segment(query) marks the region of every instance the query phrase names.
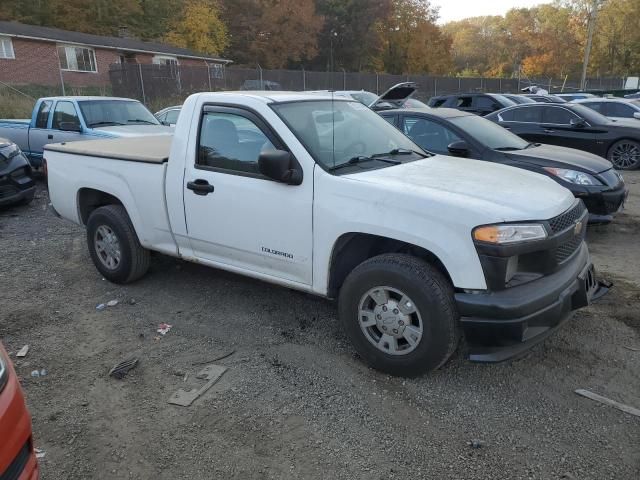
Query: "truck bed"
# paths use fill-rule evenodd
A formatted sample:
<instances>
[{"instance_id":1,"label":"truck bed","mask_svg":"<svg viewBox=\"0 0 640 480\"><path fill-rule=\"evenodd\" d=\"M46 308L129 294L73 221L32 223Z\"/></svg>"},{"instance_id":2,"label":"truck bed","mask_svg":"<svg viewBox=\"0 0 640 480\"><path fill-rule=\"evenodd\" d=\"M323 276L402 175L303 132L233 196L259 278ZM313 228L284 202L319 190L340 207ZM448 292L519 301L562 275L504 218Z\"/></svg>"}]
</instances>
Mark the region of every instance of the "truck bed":
<instances>
[{"instance_id":1,"label":"truck bed","mask_svg":"<svg viewBox=\"0 0 640 480\"><path fill-rule=\"evenodd\" d=\"M168 161L173 136L168 135L161 136L95 140L48 144L44 147L46 151L54 151L69 154L138 162L162 164Z\"/></svg>"}]
</instances>

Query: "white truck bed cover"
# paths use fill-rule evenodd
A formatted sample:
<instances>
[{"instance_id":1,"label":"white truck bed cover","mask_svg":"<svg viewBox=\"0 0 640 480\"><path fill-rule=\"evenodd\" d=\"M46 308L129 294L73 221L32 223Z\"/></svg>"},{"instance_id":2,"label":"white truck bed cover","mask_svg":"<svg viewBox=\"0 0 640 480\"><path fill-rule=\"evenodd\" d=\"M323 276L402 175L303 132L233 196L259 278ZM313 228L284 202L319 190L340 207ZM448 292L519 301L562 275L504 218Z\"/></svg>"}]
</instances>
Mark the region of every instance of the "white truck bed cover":
<instances>
[{"instance_id":1,"label":"white truck bed cover","mask_svg":"<svg viewBox=\"0 0 640 480\"><path fill-rule=\"evenodd\" d=\"M49 144L44 147L45 151L53 151L71 154L114 159L148 163L156 163L160 164L168 161L173 135L161 135L150 137L137 137L69 142Z\"/></svg>"}]
</instances>

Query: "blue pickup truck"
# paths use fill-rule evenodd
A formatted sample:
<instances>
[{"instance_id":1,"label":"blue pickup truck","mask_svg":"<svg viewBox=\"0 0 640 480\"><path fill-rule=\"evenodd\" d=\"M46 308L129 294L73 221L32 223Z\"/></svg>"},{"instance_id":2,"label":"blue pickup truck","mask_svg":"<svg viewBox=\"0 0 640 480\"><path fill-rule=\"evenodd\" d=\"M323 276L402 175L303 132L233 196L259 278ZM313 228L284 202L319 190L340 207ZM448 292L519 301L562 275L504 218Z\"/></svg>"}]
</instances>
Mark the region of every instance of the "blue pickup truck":
<instances>
[{"instance_id":1,"label":"blue pickup truck","mask_svg":"<svg viewBox=\"0 0 640 480\"><path fill-rule=\"evenodd\" d=\"M31 119L17 120L0 120L0 136L13 141L27 156L33 168L42 167L43 148L45 144L104 138L128 137L173 134L173 128L162 125L140 101L123 98L78 96L76 97L50 97L38 99L34 107Z\"/></svg>"}]
</instances>

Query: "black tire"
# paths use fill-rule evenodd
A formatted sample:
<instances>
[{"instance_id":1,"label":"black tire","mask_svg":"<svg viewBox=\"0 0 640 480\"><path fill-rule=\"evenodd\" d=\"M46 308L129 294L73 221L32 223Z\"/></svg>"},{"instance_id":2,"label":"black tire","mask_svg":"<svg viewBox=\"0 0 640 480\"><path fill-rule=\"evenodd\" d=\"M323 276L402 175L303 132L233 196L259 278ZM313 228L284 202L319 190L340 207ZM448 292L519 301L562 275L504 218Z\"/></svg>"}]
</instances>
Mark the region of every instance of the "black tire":
<instances>
[{"instance_id":1,"label":"black tire","mask_svg":"<svg viewBox=\"0 0 640 480\"><path fill-rule=\"evenodd\" d=\"M451 284L439 270L425 261L413 256L404 254L384 254L367 260L354 269L347 277L341 288L339 296L339 313L341 322L359 355L372 367L383 372L397 376L413 377L436 369L443 365L456 350L460 336L459 316L454 301L454 293ZM374 346L360 326L359 304L369 291L380 286L388 286L399 290L412 300L422 320L422 336L414 350L402 355L391 355Z\"/></svg>"},{"instance_id":2,"label":"black tire","mask_svg":"<svg viewBox=\"0 0 640 480\"><path fill-rule=\"evenodd\" d=\"M124 207L120 205L109 205L98 208L91 213L87 223L87 239L90 255L98 271L108 280L115 283L123 284L132 282L144 276L148 269L150 261L150 255L148 250L142 247L129 217ZM114 268L108 268L99 257L95 242L96 231L102 226L108 227L115 235L120 247L120 261Z\"/></svg>"},{"instance_id":3,"label":"black tire","mask_svg":"<svg viewBox=\"0 0 640 480\"><path fill-rule=\"evenodd\" d=\"M17 204L18 205L23 206L27 206L33 201L35 196L35 192L32 192L32 193L20 200Z\"/></svg>"},{"instance_id":4,"label":"black tire","mask_svg":"<svg viewBox=\"0 0 640 480\"><path fill-rule=\"evenodd\" d=\"M640 168L640 143L629 139L623 139L613 144L608 151L607 158L613 165L615 169L622 170L632 170ZM627 150L627 158L624 157L624 151Z\"/></svg>"}]
</instances>

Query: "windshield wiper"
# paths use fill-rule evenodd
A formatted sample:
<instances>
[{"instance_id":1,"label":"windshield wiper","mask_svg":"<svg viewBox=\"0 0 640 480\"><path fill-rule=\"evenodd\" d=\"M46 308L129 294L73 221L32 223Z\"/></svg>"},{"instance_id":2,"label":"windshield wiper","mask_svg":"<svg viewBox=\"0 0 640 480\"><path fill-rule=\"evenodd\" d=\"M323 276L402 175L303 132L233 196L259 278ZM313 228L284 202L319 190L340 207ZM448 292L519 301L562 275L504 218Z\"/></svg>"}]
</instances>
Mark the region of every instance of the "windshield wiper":
<instances>
[{"instance_id":1,"label":"windshield wiper","mask_svg":"<svg viewBox=\"0 0 640 480\"><path fill-rule=\"evenodd\" d=\"M363 163L374 161L386 163L390 164L395 165L402 163L402 162L395 160L383 158L375 155L370 156L359 156L353 157L346 162L329 168L330 171L334 171L343 168ZM389 154L381 154L386 156Z\"/></svg>"},{"instance_id":2,"label":"windshield wiper","mask_svg":"<svg viewBox=\"0 0 640 480\"><path fill-rule=\"evenodd\" d=\"M94 122L89 124L88 126L91 128L97 126L101 126L118 125L123 126L121 125L126 125L126 124L113 121L101 121L99 122Z\"/></svg>"},{"instance_id":3,"label":"windshield wiper","mask_svg":"<svg viewBox=\"0 0 640 480\"><path fill-rule=\"evenodd\" d=\"M151 121L140 119L128 119L127 122L130 123L128 122L134 123L132 122L141 123L156 125L157 124Z\"/></svg>"},{"instance_id":4,"label":"windshield wiper","mask_svg":"<svg viewBox=\"0 0 640 480\"><path fill-rule=\"evenodd\" d=\"M526 149L536 147L538 147L542 145L539 143L530 143L524 148Z\"/></svg>"},{"instance_id":5,"label":"windshield wiper","mask_svg":"<svg viewBox=\"0 0 640 480\"><path fill-rule=\"evenodd\" d=\"M402 148L395 148L388 152L384 153L380 153L374 154L369 157L374 158L378 158L390 156L401 155L408 155L415 154L425 158L423 153L408 149Z\"/></svg>"},{"instance_id":6,"label":"windshield wiper","mask_svg":"<svg viewBox=\"0 0 640 480\"><path fill-rule=\"evenodd\" d=\"M502 147L494 148L494 150L501 151L518 151L523 149L524 148L513 147L509 147L505 146L507 147Z\"/></svg>"}]
</instances>

